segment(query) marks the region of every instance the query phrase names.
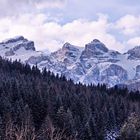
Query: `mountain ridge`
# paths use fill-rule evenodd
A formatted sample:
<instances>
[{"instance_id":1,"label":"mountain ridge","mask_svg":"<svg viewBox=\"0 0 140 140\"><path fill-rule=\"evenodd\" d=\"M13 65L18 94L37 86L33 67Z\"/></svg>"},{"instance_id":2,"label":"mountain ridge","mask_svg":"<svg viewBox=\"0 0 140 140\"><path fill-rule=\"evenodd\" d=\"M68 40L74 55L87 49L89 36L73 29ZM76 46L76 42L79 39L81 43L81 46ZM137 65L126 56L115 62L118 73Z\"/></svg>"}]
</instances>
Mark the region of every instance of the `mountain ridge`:
<instances>
[{"instance_id":1,"label":"mountain ridge","mask_svg":"<svg viewBox=\"0 0 140 140\"><path fill-rule=\"evenodd\" d=\"M140 70L139 66L140 62L140 46L137 46L123 54L117 51L113 50L109 50L107 46L99 40L95 39L89 43L85 45L85 48L81 49L77 46L71 44L67 42L62 46L62 48L56 51L49 54L40 51L36 51L35 47L34 42L24 38L23 35L15 38L9 39L0 43L0 54L2 57L14 60L16 59L29 64L32 66L37 64L40 69L46 68L46 69L58 74L66 76L67 79L72 79L76 83L80 82L87 85L92 84L105 84L110 87L120 84L131 83L128 81L135 81L140 79Z\"/></svg>"}]
</instances>

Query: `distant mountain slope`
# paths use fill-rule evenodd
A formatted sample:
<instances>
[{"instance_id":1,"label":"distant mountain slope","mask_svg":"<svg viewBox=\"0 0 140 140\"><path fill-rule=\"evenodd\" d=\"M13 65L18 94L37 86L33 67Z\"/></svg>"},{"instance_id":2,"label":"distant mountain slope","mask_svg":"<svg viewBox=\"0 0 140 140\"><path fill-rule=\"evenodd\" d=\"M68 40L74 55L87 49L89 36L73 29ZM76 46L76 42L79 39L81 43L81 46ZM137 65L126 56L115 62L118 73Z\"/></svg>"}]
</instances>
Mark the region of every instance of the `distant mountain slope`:
<instances>
[{"instance_id":1,"label":"distant mountain slope","mask_svg":"<svg viewBox=\"0 0 140 140\"><path fill-rule=\"evenodd\" d=\"M72 79L75 83L80 82L84 84L92 84L90 83L97 85L98 83L103 84L104 82L107 86L111 87L118 84L123 84L129 82L130 80L135 82L135 81L140 79L140 46L138 46L134 48L123 54L113 50L109 50L103 43L96 39L95 39L91 42L85 45L85 48L81 49L77 46L72 45L69 43L65 43L61 49L57 51L50 54L46 54L45 52L37 52L35 49L34 42L28 40L21 36L19 36L0 43L0 55L6 58L10 58L14 60L19 59L24 62L28 63L31 65L35 65L37 64L40 69L44 68L45 67L56 74L60 74L65 75L68 79Z\"/></svg>"}]
</instances>

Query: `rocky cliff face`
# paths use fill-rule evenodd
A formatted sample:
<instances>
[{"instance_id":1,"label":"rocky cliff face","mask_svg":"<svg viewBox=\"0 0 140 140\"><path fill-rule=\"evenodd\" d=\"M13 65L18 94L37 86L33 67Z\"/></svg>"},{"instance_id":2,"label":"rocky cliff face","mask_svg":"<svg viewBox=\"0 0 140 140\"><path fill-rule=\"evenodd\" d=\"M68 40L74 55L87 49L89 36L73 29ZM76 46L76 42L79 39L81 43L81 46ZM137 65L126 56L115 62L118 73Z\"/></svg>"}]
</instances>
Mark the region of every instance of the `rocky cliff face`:
<instances>
[{"instance_id":1,"label":"rocky cliff face","mask_svg":"<svg viewBox=\"0 0 140 140\"><path fill-rule=\"evenodd\" d=\"M41 52L36 52L35 48L34 43L33 41L30 41L26 39L22 36L19 36L14 38L8 39L0 43L0 55L5 58L14 59L12 60L18 59L19 61L19 59L24 62L32 56L36 56L41 54Z\"/></svg>"},{"instance_id":2,"label":"rocky cliff face","mask_svg":"<svg viewBox=\"0 0 140 140\"><path fill-rule=\"evenodd\" d=\"M96 39L95 39L90 43L85 45L85 48L81 55L81 59L84 60L85 57L85 59L90 58L97 57L105 55L103 54L108 52L108 50L105 45L98 40Z\"/></svg>"},{"instance_id":3,"label":"rocky cliff face","mask_svg":"<svg viewBox=\"0 0 140 140\"><path fill-rule=\"evenodd\" d=\"M140 80L140 48L139 46L134 48L130 50L124 54L122 54L116 51L110 50L103 43L96 39L95 39L91 42L85 45L86 46L82 49L69 43L65 43L60 50L57 51L52 53L48 54L41 52L37 52L35 49L34 42L28 40L21 36L11 39L9 39L0 43L0 55L3 57L10 58L14 60L17 59L21 59L21 61L28 63L31 65L35 65L37 64L40 69L44 68L45 67L56 74L65 75L68 79L72 79L75 83L80 82L87 85L92 83L97 85L98 83L102 84L106 84L109 87L111 87L118 84L130 83L130 81L136 81Z\"/></svg>"},{"instance_id":4,"label":"rocky cliff face","mask_svg":"<svg viewBox=\"0 0 140 140\"><path fill-rule=\"evenodd\" d=\"M129 54L128 59L140 59L140 46L136 46L136 47L128 51L127 54Z\"/></svg>"}]
</instances>

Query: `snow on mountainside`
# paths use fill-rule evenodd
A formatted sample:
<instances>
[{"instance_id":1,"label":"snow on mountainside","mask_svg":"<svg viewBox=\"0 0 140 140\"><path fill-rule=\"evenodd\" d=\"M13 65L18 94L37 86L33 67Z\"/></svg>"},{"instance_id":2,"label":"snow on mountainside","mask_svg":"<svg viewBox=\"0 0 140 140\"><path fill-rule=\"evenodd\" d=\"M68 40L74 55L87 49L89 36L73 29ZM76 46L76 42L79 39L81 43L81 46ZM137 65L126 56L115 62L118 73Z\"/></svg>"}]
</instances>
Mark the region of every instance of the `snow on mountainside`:
<instances>
[{"instance_id":1,"label":"snow on mountainside","mask_svg":"<svg viewBox=\"0 0 140 140\"><path fill-rule=\"evenodd\" d=\"M0 43L0 55L5 58L9 58L13 60L19 59L23 62L29 63L31 65L37 65L41 69L45 67L56 74L60 74L65 75L68 79L72 79L75 83L80 82L84 84L90 84L92 83L97 85L98 83L102 84L104 83L110 87L119 84L124 84L129 85L129 83L134 83L140 81L140 45L134 48L123 54L113 50L109 50L103 43L96 39L89 43L85 45L85 48L81 49L77 46L72 45L69 43L65 43L62 48L55 52L49 54L45 52L39 52L35 50L34 41L29 41L23 37L19 36L11 39L9 39Z\"/></svg>"},{"instance_id":2,"label":"snow on mountainside","mask_svg":"<svg viewBox=\"0 0 140 140\"><path fill-rule=\"evenodd\" d=\"M0 44L0 56L5 57L3 58L8 58L13 60L18 59L19 61L19 59L24 62L32 56L37 56L41 54L41 52L39 52L35 51L34 43L33 41L29 41L23 37L21 36L16 37L11 39L8 39L4 41L3 40Z\"/></svg>"}]
</instances>

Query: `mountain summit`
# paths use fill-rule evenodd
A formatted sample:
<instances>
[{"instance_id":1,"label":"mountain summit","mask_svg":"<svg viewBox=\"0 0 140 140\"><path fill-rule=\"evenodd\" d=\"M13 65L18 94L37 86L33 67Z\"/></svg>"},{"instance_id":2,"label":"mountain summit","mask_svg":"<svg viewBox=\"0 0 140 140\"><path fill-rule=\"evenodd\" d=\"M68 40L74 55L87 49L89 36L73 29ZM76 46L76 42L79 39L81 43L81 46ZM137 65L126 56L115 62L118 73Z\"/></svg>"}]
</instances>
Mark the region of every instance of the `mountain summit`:
<instances>
[{"instance_id":1,"label":"mountain summit","mask_svg":"<svg viewBox=\"0 0 140 140\"><path fill-rule=\"evenodd\" d=\"M65 43L59 50L49 54L43 52L39 52L35 50L34 42L28 40L21 36L9 39L0 43L0 55L5 58L14 59L12 60L19 59L23 62L28 63L31 65L36 65L41 69L45 67L56 74L60 74L66 76L67 79L72 79L76 83L80 82L87 85L89 84L93 84L97 85L98 83L105 84L109 87L116 85L132 83L132 81L140 81L140 46L135 47L127 52L123 54L113 50L109 50L106 45L97 39L95 39L89 43L85 45L84 49L80 49L80 47L73 45L69 43Z\"/></svg>"},{"instance_id":2,"label":"mountain summit","mask_svg":"<svg viewBox=\"0 0 140 140\"><path fill-rule=\"evenodd\" d=\"M108 52L108 48L101 42L97 39L94 39L93 41L85 46L85 49L87 49L92 51L96 53L97 52L102 52L100 51L104 52Z\"/></svg>"},{"instance_id":3,"label":"mountain summit","mask_svg":"<svg viewBox=\"0 0 140 140\"><path fill-rule=\"evenodd\" d=\"M12 60L19 59L17 60L21 59L19 60L24 61L30 58L32 56L30 55L35 55L35 56L39 54L38 51L37 53L34 45L34 42L32 41L30 41L22 36L19 36L5 40L0 43L0 56L4 57L5 58L14 59Z\"/></svg>"}]
</instances>

